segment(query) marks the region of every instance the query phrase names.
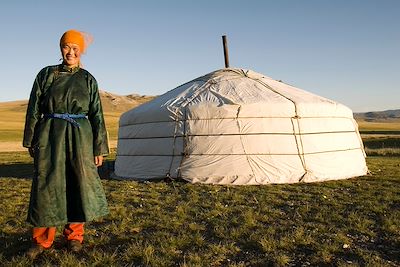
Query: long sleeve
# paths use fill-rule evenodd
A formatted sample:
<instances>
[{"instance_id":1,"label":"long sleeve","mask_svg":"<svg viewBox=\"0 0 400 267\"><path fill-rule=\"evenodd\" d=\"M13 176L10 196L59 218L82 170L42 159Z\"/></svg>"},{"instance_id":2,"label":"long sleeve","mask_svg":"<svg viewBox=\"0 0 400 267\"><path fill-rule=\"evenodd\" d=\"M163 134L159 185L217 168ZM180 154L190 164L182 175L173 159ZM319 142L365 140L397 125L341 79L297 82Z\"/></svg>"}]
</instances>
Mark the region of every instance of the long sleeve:
<instances>
[{"instance_id":1,"label":"long sleeve","mask_svg":"<svg viewBox=\"0 0 400 267\"><path fill-rule=\"evenodd\" d=\"M102 108L101 102L98 89L98 85L95 79L91 76L89 76L88 83L90 90L90 101L88 114L88 118L90 122L92 127L93 137L93 147L95 156L102 155L108 155L109 151L107 134Z\"/></svg>"},{"instance_id":2,"label":"long sleeve","mask_svg":"<svg viewBox=\"0 0 400 267\"><path fill-rule=\"evenodd\" d=\"M34 82L30 96L26 114L23 142L23 146L28 148L32 147L33 137L34 139L35 129L37 124L42 115L40 109L40 99L42 92L41 75L43 72L42 70L37 76Z\"/></svg>"}]
</instances>

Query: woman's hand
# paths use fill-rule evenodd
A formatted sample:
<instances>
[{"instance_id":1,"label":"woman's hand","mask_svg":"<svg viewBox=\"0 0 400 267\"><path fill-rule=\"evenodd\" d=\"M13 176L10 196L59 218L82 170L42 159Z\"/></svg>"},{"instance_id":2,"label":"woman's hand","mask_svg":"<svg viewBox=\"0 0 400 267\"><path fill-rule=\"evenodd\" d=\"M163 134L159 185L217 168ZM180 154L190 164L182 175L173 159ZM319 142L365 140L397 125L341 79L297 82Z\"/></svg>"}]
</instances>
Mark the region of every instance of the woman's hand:
<instances>
[{"instance_id":1,"label":"woman's hand","mask_svg":"<svg viewBox=\"0 0 400 267\"><path fill-rule=\"evenodd\" d=\"M103 163L103 156L99 155L101 156L96 156L95 155L94 160L96 167L97 167L101 166Z\"/></svg>"}]
</instances>

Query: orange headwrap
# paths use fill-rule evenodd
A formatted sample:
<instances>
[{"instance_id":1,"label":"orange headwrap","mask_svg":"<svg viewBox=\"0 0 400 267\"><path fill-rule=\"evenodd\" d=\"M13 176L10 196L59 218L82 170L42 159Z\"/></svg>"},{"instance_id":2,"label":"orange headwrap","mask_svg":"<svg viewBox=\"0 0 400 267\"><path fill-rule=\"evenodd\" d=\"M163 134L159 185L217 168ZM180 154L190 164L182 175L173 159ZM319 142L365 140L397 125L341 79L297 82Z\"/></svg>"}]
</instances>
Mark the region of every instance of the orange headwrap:
<instances>
[{"instance_id":1,"label":"orange headwrap","mask_svg":"<svg viewBox=\"0 0 400 267\"><path fill-rule=\"evenodd\" d=\"M79 45L81 53L84 53L87 47L91 42L92 41L92 37L88 34L80 31L74 30L67 30L62 36L60 40L60 46L64 45L66 43L73 43Z\"/></svg>"}]
</instances>

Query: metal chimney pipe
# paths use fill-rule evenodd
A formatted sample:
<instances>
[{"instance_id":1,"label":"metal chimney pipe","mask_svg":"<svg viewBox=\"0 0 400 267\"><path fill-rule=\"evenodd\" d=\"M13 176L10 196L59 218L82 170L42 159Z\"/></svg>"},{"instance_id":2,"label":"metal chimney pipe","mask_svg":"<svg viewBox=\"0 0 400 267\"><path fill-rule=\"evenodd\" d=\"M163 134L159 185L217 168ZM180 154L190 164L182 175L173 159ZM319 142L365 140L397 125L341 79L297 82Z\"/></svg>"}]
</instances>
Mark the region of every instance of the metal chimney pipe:
<instances>
[{"instance_id":1,"label":"metal chimney pipe","mask_svg":"<svg viewBox=\"0 0 400 267\"><path fill-rule=\"evenodd\" d=\"M225 68L229 68L229 58L228 51L227 40L226 35L223 35L222 38L224 52Z\"/></svg>"}]
</instances>

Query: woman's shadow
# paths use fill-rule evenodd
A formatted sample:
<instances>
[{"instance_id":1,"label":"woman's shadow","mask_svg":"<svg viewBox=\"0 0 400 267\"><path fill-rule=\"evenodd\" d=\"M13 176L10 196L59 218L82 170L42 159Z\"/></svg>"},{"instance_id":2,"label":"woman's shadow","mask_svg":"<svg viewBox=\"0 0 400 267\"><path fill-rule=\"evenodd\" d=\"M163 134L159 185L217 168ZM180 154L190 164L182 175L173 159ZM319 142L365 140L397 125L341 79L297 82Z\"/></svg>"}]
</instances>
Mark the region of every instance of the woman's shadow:
<instances>
[{"instance_id":1,"label":"woman's shadow","mask_svg":"<svg viewBox=\"0 0 400 267\"><path fill-rule=\"evenodd\" d=\"M5 178L33 179L32 178L34 173L34 168L32 163L9 163L5 164L0 164L0 177ZM98 167L98 172L101 179L110 179L110 176L114 170L114 160L108 160L104 162L102 166Z\"/></svg>"},{"instance_id":2,"label":"woman's shadow","mask_svg":"<svg viewBox=\"0 0 400 267\"><path fill-rule=\"evenodd\" d=\"M31 179L33 176L34 171L33 164L31 163L10 163L8 164L0 164L0 177L5 178L14 178L27 179Z\"/></svg>"}]
</instances>

